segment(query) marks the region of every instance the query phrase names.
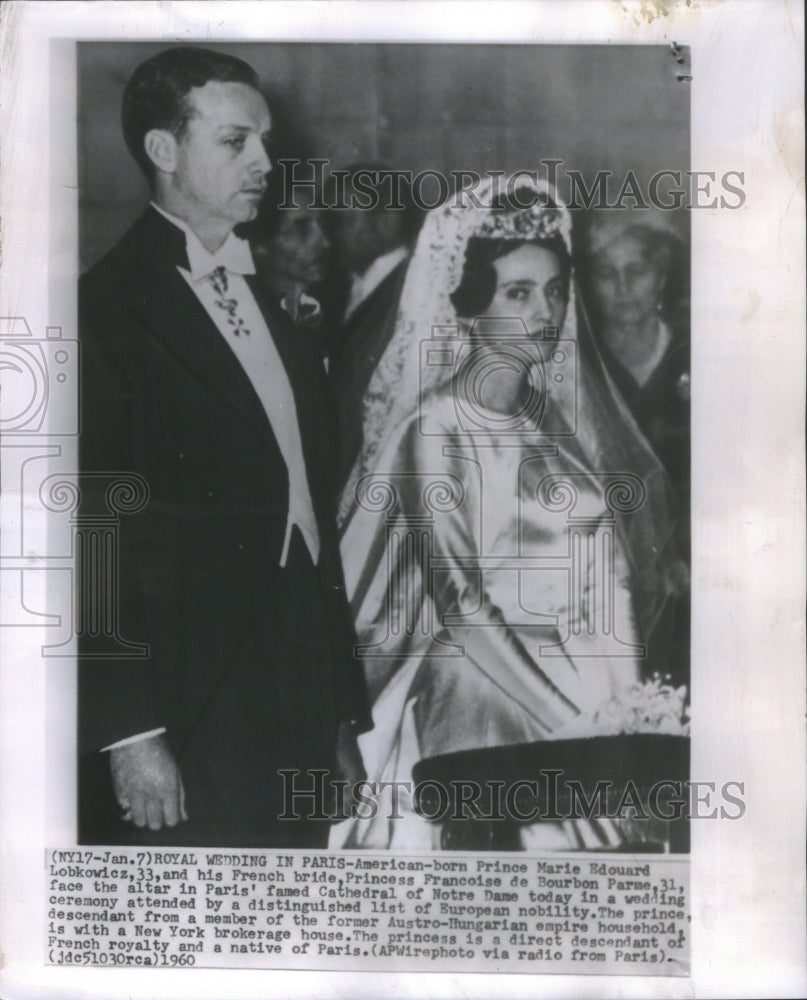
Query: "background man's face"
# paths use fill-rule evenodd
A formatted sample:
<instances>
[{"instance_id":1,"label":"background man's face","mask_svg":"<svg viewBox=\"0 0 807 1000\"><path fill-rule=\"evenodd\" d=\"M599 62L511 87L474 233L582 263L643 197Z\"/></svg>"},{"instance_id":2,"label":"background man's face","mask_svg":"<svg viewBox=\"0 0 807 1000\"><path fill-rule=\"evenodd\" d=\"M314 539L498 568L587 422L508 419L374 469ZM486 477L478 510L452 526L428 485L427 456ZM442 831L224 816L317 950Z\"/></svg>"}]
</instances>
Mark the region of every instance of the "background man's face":
<instances>
[{"instance_id":1,"label":"background man's face","mask_svg":"<svg viewBox=\"0 0 807 1000\"><path fill-rule=\"evenodd\" d=\"M264 146L272 123L264 98L254 89L242 83L210 81L200 88L194 88L187 97L195 111L178 142L175 184L192 215L210 221L226 222L230 226L253 219L266 186L266 176L272 167Z\"/></svg>"},{"instance_id":2,"label":"background man's face","mask_svg":"<svg viewBox=\"0 0 807 1000\"><path fill-rule=\"evenodd\" d=\"M304 206L296 209L281 210L277 231L271 237L253 240L253 254L257 266L263 265L306 287L324 280L329 260L330 242L323 227L323 211Z\"/></svg>"}]
</instances>

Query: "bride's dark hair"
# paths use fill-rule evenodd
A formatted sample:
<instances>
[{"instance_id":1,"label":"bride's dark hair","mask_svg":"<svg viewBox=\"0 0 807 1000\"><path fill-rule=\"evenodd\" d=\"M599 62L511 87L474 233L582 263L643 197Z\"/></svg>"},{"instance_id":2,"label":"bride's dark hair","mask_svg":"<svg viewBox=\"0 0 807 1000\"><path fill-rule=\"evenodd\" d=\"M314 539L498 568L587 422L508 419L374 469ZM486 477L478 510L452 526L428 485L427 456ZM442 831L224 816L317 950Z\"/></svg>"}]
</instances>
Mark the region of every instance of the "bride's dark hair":
<instances>
[{"instance_id":1,"label":"bride's dark hair","mask_svg":"<svg viewBox=\"0 0 807 1000\"><path fill-rule=\"evenodd\" d=\"M536 246L554 253L560 262L563 280L568 284L571 267L571 259L563 239L558 233L547 239L526 239L471 237L467 244L462 275L459 285L449 296L458 316L469 318L483 315L493 299L496 289L497 277L493 262L526 245Z\"/></svg>"}]
</instances>

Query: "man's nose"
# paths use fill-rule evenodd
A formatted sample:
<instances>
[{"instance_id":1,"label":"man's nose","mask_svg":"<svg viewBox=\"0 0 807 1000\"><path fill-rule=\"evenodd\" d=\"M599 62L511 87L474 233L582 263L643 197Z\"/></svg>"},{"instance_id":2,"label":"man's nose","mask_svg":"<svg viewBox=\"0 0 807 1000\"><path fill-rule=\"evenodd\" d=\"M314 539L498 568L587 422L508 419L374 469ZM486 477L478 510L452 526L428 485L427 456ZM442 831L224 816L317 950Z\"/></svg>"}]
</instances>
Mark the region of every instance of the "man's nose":
<instances>
[{"instance_id":1,"label":"man's nose","mask_svg":"<svg viewBox=\"0 0 807 1000\"><path fill-rule=\"evenodd\" d=\"M250 170L254 173L260 173L262 176L268 174L272 168L271 160L263 142L256 137L254 144L253 154L250 163Z\"/></svg>"}]
</instances>

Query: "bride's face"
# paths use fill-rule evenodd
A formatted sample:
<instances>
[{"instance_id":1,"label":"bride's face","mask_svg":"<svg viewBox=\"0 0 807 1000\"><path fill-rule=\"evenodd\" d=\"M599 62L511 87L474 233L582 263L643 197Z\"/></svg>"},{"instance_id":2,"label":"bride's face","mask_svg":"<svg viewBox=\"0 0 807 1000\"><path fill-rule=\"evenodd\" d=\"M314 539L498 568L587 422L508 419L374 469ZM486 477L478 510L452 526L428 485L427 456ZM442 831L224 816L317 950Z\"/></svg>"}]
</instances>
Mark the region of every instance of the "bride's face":
<instances>
[{"instance_id":1,"label":"bride's face","mask_svg":"<svg viewBox=\"0 0 807 1000\"><path fill-rule=\"evenodd\" d=\"M542 247L526 244L492 262L498 278L493 298L486 311L489 316L523 319L530 335L539 335L545 327L562 328L567 304L567 288L561 265L555 253Z\"/></svg>"}]
</instances>

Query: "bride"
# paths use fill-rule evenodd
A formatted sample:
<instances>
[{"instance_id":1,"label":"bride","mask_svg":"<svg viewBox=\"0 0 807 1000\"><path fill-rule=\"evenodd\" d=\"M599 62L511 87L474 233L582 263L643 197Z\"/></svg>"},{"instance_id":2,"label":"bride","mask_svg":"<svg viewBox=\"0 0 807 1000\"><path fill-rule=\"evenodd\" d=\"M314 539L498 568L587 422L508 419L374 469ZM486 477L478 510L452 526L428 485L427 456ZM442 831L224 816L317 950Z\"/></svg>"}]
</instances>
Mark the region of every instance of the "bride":
<instances>
[{"instance_id":1,"label":"bride","mask_svg":"<svg viewBox=\"0 0 807 1000\"><path fill-rule=\"evenodd\" d=\"M365 396L365 441L342 503L344 568L373 705L374 729L359 739L370 782L389 782L372 809L333 828L331 846L410 849L434 847L434 828L415 814L406 783L417 760L452 751L551 739L640 678L644 645L669 598L664 566L672 529L664 473L609 380L575 313L568 213L547 188L522 180L507 201L497 201L490 189L460 193L453 202L431 212L421 233L404 287L396 329ZM529 836L530 845L565 849L614 843L617 831L604 823L574 821L536 823Z\"/></svg>"}]
</instances>

